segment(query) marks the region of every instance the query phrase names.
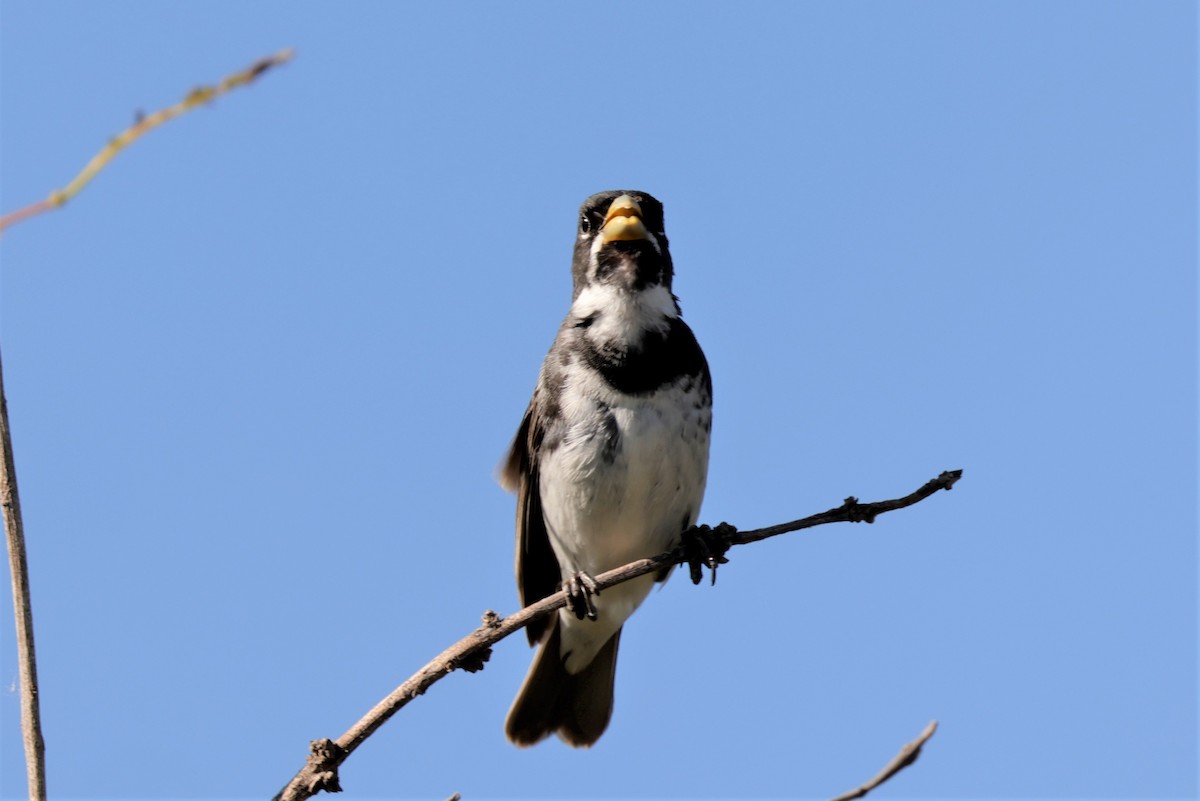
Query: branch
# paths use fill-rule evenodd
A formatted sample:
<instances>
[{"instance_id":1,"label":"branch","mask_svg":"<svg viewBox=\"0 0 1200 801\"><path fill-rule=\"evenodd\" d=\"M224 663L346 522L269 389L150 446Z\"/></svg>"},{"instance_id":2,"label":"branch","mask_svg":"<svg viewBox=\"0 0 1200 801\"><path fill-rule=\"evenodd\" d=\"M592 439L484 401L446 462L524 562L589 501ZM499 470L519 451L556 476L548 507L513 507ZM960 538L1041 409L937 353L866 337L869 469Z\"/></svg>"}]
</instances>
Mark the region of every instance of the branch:
<instances>
[{"instance_id":1,"label":"branch","mask_svg":"<svg viewBox=\"0 0 1200 801\"><path fill-rule=\"evenodd\" d=\"M439 680L457 668L473 672L481 670L490 657L491 646L534 621L567 605L567 594L561 590L503 619L490 610L484 614L482 625L441 653L393 691L336 740L323 739L312 741L307 763L275 797L272 801L303 801L321 791L340 792L338 769L354 750L393 715ZM913 505L942 489L949 490L962 475L961 469L943 473L914 492L899 499L863 504L851 496L841 506L819 514L771 527L741 532L724 523L712 530L702 526L717 542L712 564L723 559L721 548L754 542L781 534L835 522L872 522L879 514ZM594 577L599 592L626 581L689 561L688 550L683 545L653 558L638 560ZM698 567L693 573L693 581L697 580Z\"/></svg>"},{"instance_id":2,"label":"branch","mask_svg":"<svg viewBox=\"0 0 1200 801\"><path fill-rule=\"evenodd\" d=\"M877 775L869 781L858 788L836 797L833 801L853 801L864 797L870 792L916 761L924 745L934 734L938 726L937 721L931 721L917 738L903 747L897 756Z\"/></svg>"},{"instance_id":3,"label":"branch","mask_svg":"<svg viewBox=\"0 0 1200 801\"><path fill-rule=\"evenodd\" d=\"M194 89L179 103L147 116L138 115L135 124L113 138L108 143L65 188L54 191L45 199L0 217L0 233L17 223L41 213L63 206L83 189L120 151L147 132L172 119L211 101L233 89L249 84L269 69L290 60L294 54L291 49L285 49L260 60L243 70L225 77L217 86L204 86Z\"/></svg>"},{"instance_id":4,"label":"branch","mask_svg":"<svg viewBox=\"0 0 1200 801\"><path fill-rule=\"evenodd\" d=\"M3 456L0 472L0 500L2 504L13 596L19 666L22 730L26 760L28 791L31 801L46 800L44 742L41 729L32 612L25 544L6 399L4 394L2 368L0 364L0 438Z\"/></svg>"}]
</instances>

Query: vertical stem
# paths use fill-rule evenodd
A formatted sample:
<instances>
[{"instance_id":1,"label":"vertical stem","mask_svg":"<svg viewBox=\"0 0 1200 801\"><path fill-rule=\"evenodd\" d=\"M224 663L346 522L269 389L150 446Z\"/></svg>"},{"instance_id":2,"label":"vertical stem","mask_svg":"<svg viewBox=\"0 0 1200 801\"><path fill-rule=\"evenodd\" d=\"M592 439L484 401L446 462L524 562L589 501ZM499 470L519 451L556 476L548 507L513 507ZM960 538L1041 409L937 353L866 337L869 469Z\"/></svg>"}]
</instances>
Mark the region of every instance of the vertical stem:
<instances>
[{"instance_id":1,"label":"vertical stem","mask_svg":"<svg viewBox=\"0 0 1200 801\"><path fill-rule=\"evenodd\" d=\"M6 398L4 394L2 364L0 364L0 438L3 450L3 464L0 470L0 500L2 504L13 592L20 680L23 736L27 768L29 798L33 801L46 801L44 751L44 742L41 730L32 616L26 554Z\"/></svg>"}]
</instances>

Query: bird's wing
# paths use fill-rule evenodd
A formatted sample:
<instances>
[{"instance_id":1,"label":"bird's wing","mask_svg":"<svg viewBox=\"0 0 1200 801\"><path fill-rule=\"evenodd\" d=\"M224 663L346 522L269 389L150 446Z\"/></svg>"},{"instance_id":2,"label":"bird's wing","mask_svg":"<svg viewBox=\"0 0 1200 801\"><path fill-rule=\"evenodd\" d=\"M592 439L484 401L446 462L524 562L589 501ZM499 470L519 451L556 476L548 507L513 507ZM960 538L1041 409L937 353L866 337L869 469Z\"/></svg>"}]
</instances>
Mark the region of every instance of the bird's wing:
<instances>
[{"instance_id":1,"label":"bird's wing","mask_svg":"<svg viewBox=\"0 0 1200 801\"><path fill-rule=\"evenodd\" d=\"M556 592L560 579L560 568L550 543L542 510L536 453L545 433L538 412L538 395L536 391L517 432L501 471L500 480L504 489L517 492L516 543L516 577L522 606L526 606ZM549 626L550 618L543 618L529 624L525 629L531 645L538 643Z\"/></svg>"}]
</instances>

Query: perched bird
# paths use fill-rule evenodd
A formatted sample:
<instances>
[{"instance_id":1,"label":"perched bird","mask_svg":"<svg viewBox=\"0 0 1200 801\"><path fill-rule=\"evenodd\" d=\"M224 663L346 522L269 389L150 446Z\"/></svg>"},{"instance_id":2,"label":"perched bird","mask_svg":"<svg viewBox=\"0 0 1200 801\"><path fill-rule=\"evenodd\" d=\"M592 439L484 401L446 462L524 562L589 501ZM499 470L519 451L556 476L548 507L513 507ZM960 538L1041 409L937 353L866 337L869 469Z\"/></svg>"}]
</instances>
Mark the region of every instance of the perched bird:
<instances>
[{"instance_id":1,"label":"perched bird","mask_svg":"<svg viewBox=\"0 0 1200 801\"><path fill-rule=\"evenodd\" d=\"M660 202L642 191L607 191L589 197L580 208L573 260L573 303L542 366L534 393L501 471L502 486L517 493L516 576L523 606L567 587L572 604L528 627L529 642L541 645L506 721L506 736L517 745L527 747L554 733L571 746L591 746L602 735L611 717L616 658L622 626L664 574L644 576L594 594L592 576L637 559L653 556L677 545L682 532L695 523L705 490L711 425L712 379L704 356L672 292L673 269Z\"/></svg>"}]
</instances>

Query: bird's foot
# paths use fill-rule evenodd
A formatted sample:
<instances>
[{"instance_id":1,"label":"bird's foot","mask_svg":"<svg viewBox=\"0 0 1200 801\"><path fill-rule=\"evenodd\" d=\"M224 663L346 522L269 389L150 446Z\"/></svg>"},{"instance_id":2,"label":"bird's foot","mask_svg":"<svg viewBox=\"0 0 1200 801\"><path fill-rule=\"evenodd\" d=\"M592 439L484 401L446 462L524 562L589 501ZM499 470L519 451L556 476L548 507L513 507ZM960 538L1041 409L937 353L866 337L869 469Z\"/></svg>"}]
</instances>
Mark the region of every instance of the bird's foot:
<instances>
[{"instance_id":1,"label":"bird's foot","mask_svg":"<svg viewBox=\"0 0 1200 801\"><path fill-rule=\"evenodd\" d=\"M563 583L568 596L568 606L578 619L587 618L591 620L597 620L597 610L592 597L600 594L595 580L592 576L582 571L577 571Z\"/></svg>"},{"instance_id":2,"label":"bird's foot","mask_svg":"<svg viewBox=\"0 0 1200 801\"><path fill-rule=\"evenodd\" d=\"M721 523L714 528L706 525L694 526L681 534L681 544L693 584L699 584L702 578L702 566L708 566L711 572L711 583L715 585L717 567L728 562L725 554L731 546L730 538L737 530L727 523Z\"/></svg>"}]
</instances>

